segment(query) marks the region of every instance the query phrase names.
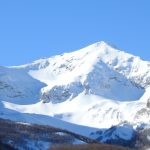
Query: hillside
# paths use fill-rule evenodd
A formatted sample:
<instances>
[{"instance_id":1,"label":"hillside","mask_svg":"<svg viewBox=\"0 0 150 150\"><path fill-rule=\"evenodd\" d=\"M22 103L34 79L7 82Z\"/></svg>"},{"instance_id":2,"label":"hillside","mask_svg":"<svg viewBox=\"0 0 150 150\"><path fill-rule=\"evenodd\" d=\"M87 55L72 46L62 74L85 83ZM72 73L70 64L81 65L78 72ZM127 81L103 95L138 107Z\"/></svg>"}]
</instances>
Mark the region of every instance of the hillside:
<instances>
[{"instance_id":1,"label":"hillside","mask_svg":"<svg viewBox=\"0 0 150 150\"><path fill-rule=\"evenodd\" d=\"M65 150L79 147L81 146L73 147L72 143L73 144L91 143L89 144L91 145L82 146L80 147L89 148L93 147L93 144L99 143L100 144L94 146L97 147L106 147L107 150L110 146L112 148L116 148L119 150L124 150L124 148L112 146L101 144L98 141L87 138L89 137L82 136L78 134L62 129L49 126L38 125L32 124L22 123L18 123L8 120L0 119L0 146L1 149L11 149L15 149L28 150L26 149L35 150L45 150L51 147L50 149L58 149L58 146L61 150L62 148L60 147L66 147L63 145L68 145Z\"/></svg>"}]
</instances>

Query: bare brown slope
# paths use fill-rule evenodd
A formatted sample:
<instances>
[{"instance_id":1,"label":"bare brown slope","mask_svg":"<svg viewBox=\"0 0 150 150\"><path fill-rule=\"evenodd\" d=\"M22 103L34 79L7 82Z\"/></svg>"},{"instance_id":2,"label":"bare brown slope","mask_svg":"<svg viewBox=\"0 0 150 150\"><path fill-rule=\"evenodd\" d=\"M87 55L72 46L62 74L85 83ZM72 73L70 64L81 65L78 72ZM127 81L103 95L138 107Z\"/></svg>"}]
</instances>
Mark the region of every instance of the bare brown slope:
<instances>
[{"instance_id":1,"label":"bare brown slope","mask_svg":"<svg viewBox=\"0 0 150 150\"><path fill-rule=\"evenodd\" d=\"M57 147L50 148L49 150L132 150L132 149L121 147L112 145L100 144L85 144L81 145L65 145Z\"/></svg>"}]
</instances>

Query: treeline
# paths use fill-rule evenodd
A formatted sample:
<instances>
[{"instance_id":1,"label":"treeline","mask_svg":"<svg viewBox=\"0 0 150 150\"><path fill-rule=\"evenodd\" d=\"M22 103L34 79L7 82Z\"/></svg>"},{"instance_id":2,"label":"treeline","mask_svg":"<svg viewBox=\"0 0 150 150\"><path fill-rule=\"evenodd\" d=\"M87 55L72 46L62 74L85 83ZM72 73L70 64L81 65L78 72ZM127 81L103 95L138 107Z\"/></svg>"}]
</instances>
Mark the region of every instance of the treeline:
<instances>
[{"instance_id":1,"label":"treeline","mask_svg":"<svg viewBox=\"0 0 150 150\"><path fill-rule=\"evenodd\" d=\"M21 123L17 123L9 120L1 119L0 120L0 139L1 143L10 145L11 146L18 149L22 148L23 149L30 149L31 142L35 147L39 147L39 149L42 149L42 143L43 145L43 146L48 143L50 144L48 145L58 145L71 144L75 142L77 140L82 141L86 143L98 143L98 141L94 140L91 139L81 135L62 129L49 126L41 125L29 124ZM40 140L40 144L39 142Z\"/></svg>"}]
</instances>

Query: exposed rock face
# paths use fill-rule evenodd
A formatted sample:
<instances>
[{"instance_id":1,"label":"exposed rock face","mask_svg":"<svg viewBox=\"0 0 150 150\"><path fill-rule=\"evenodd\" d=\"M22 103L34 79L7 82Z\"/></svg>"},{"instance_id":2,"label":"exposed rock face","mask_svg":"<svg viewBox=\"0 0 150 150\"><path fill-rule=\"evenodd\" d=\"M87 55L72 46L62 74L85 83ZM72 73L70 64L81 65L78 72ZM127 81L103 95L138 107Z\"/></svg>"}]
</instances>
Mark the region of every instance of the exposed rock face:
<instances>
[{"instance_id":1,"label":"exposed rock face","mask_svg":"<svg viewBox=\"0 0 150 150\"><path fill-rule=\"evenodd\" d=\"M46 92L42 93L40 98L42 102L43 100L44 104L46 102L52 102L54 104L63 102L67 100L67 99L71 99L70 100L74 98L80 94L82 92L83 92L84 89L82 84L80 83L72 83L72 84L64 86L63 85L61 86L55 86L50 90Z\"/></svg>"},{"instance_id":2,"label":"exposed rock face","mask_svg":"<svg viewBox=\"0 0 150 150\"><path fill-rule=\"evenodd\" d=\"M150 108L150 97L147 101L147 108Z\"/></svg>"}]
</instances>

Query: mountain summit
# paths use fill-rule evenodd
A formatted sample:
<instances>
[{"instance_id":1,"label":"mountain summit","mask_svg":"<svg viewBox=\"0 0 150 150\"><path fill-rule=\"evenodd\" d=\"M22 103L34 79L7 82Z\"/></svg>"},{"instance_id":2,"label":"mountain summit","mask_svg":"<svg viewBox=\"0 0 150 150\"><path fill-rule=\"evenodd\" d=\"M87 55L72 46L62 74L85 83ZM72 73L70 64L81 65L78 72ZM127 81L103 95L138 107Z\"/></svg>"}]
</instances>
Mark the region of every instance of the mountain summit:
<instances>
[{"instance_id":1,"label":"mountain summit","mask_svg":"<svg viewBox=\"0 0 150 150\"><path fill-rule=\"evenodd\" d=\"M33 63L20 66L6 67L0 67L0 99L2 104L5 108L23 113L30 113L46 115L69 122L77 124L100 128L108 128L113 125L117 125L123 122L129 122L132 124L145 123L149 123L150 119L149 115L150 113L149 101L150 95L149 96L150 87L150 62L141 60L139 57L126 53L115 48L102 41L81 49L77 51L39 60L33 62Z\"/></svg>"}]
</instances>

